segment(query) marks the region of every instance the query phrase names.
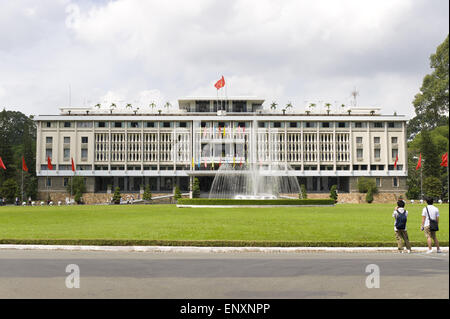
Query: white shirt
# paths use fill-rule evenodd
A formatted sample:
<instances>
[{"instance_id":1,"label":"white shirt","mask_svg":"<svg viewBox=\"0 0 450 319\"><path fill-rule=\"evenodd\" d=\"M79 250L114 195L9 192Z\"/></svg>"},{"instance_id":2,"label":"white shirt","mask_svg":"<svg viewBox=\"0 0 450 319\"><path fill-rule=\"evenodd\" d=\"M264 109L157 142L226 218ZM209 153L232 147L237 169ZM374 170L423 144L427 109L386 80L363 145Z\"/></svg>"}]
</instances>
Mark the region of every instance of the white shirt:
<instances>
[{"instance_id":1,"label":"white shirt","mask_svg":"<svg viewBox=\"0 0 450 319\"><path fill-rule=\"evenodd\" d=\"M439 212L438 208L433 205L427 205L424 209L423 207L422 216L425 216L425 220L424 227L426 227L430 224L426 208L428 208L428 212L430 216L431 219L436 220L439 216Z\"/></svg>"},{"instance_id":2,"label":"white shirt","mask_svg":"<svg viewBox=\"0 0 450 319\"><path fill-rule=\"evenodd\" d=\"M400 207L396 210L395 209L392 216L394 219L394 231L398 231L397 230L395 226L396 219L398 215L398 213L404 213L406 216L407 218L408 214L408 210L407 212L404 208ZM407 228L406 230L406 226L405 224L405 229L404 229L406 232ZM398 209L398 212L397 211Z\"/></svg>"}]
</instances>

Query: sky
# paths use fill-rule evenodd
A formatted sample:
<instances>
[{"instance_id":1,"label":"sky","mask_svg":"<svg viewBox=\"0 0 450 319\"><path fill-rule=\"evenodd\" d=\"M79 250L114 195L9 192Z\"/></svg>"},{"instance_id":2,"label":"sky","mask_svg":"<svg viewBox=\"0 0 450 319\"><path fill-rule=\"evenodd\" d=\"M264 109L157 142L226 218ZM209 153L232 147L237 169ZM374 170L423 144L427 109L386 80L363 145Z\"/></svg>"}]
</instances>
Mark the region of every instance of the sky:
<instances>
[{"instance_id":1,"label":"sky","mask_svg":"<svg viewBox=\"0 0 450 319\"><path fill-rule=\"evenodd\" d=\"M28 115L57 114L60 107L89 107L98 104L107 109L112 102L120 106L129 103L144 110L154 101L161 108L168 100L175 108L178 98L196 96L216 96L215 82L224 76L227 96L256 96L264 99L267 109L274 100L281 107L290 102L299 113L311 102L321 107L326 103L352 105L352 91L357 90L356 105L362 107L381 107L382 113L415 116L412 101L419 90L424 76L432 71L429 66L429 57L448 34L449 0L302 0L259 1L241 0L214 1L210 0L146 0L117 0L113 1L87 0L0 0L0 108L20 111Z\"/></svg>"}]
</instances>

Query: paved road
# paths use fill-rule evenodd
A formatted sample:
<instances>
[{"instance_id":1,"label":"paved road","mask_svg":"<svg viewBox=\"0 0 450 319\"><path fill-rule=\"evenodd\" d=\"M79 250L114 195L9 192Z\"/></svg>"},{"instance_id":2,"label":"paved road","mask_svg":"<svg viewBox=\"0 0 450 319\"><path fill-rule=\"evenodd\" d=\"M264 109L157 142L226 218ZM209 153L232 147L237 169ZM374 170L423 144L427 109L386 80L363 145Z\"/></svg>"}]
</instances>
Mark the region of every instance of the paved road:
<instances>
[{"instance_id":1,"label":"paved road","mask_svg":"<svg viewBox=\"0 0 450 319\"><path fill-rule=\"evenodd\" d=\"M447 253L427 255L423 253L404 254L394 253L211 253L173 253L99 252L63 251L0 250L0 298L226 298L296 298L449 298L449 259ZM78 265L80 272L80 288L66 288L66 267L70 264ZM380 273L380 287L369 289L366 285L367 274L366 267L370 264L378 265Z\"/></svg>"}]
</instances>

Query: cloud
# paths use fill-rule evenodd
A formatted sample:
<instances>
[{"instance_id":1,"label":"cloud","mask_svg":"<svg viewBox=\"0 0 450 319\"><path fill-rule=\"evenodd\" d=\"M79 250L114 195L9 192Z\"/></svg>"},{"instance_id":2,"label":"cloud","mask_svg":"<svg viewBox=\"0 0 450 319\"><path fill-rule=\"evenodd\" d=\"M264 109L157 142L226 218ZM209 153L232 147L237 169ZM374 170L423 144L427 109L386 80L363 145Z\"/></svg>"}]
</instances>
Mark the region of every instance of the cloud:
<instances>
[{"instance_id":1,"label":"cloud","mask_svg":"<svg viewBox=\"0 0 450 319\"><path fill-rule=\"evenodd\" d=\"M413 115L411 101L420 88L423 76L429 72L428 57L444 39L448 32L448 2L444 0L428 1L360 1L354 0L330 1L256 1L236 0L215 2L200 0L194 4L184 0L158 1L119 0L113 1L97 1L43 0L38 7L33 0L0 3L0 106L17 109L27 113L56 113L58 107L70 104L83 106L115 100L125 103L148 105L151 99L170 102L175 105L178 98L190 95L216 95L214 83L222 74L226 78L228 95L255 95L284 104L290 101L295 105L305 105L306 101L348 102L351 90L356 86L359 91L358 105L379 105L387 114L396 109L399 113Z\"/></svg>"}]
</instances>

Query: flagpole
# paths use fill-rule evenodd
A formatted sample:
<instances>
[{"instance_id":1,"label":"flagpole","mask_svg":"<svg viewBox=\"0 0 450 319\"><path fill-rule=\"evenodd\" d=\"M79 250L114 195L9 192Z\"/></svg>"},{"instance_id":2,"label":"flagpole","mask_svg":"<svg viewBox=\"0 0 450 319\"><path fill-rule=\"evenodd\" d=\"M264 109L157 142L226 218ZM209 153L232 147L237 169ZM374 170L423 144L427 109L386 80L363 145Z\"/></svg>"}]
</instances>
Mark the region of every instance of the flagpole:
<instances>
[{"instance_id":1,"label":"flagpole","mask_svg":"<svg viewBox=\"0 0 450 319\"><path fill-rule=\"evenodd\" d=\"M22 171L21 186L21 194L22 204L23 202L23 193L24 195L23 188L23 169L22 167Z\"/></svg>"},{"instance_id":2,"label":"flagpole","mask_svg":"<svg viewBox=\"0 0 450 319\"><path fill-rule=\"evenodd\" d=\"M423 201L423 194L422 179L422 164L420 168L420 173L421 187L421 198Z\"/></svg>"}]
</instances>

